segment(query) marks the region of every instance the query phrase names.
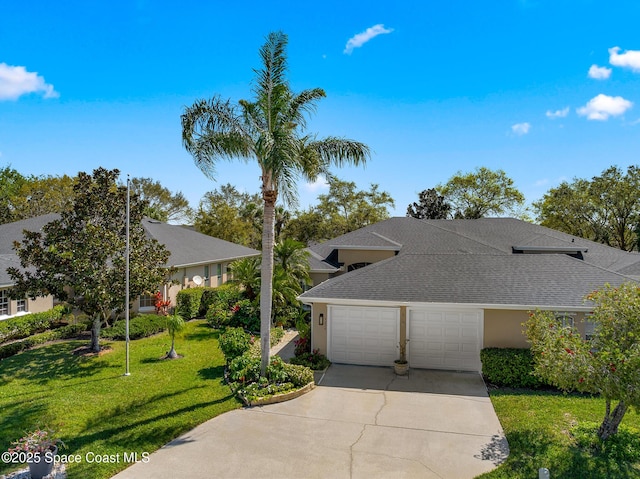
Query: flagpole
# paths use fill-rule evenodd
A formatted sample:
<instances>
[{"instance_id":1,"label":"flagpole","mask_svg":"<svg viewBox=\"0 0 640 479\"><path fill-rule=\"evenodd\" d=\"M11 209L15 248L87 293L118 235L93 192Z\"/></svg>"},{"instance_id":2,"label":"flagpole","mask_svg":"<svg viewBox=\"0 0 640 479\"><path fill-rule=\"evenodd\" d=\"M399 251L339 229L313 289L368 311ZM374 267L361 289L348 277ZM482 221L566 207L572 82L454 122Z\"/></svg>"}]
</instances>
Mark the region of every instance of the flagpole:
<instances>
[{"instance_id":1,"label":"flagpole","mask_svg":"<svg viewBox=\"0 0 640 479\"><path fill-rule=\"evenodd\" d=\"M126 255L125 253L126 261L126 273L125 286L126 290L125 297L125 320L126 326L125 330L126 340L126 365L125 376L130 376L129 365L129 347L130 343L129 328L130 315L129 310L130 299L129 294L129 288L130 250L130 244L129 240L130 232L130 182L129 175L127 175L127 190L126 213Z\"/></svg>"}]
</instances>

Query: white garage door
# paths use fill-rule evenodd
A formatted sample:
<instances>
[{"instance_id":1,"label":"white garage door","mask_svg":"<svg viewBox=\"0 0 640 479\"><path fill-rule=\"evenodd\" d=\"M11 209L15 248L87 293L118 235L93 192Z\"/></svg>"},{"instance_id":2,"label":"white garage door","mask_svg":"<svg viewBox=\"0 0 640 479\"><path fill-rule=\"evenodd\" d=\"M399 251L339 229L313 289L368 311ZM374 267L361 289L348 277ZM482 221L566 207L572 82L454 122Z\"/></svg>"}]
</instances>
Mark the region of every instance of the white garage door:
<instances>
[{"instance_id":1,"label":"white garage door","mask_svg":"<svg viewBox=\"0 0 640 479\"><path fill-rule=\"evenodd\" d=\"M409 324L409 363L411 367L437 369L469 371L481 371L480 352L483 334L483 310L432 310L410 309L408 314Z\"/></svg>"},{"instance_id":2,"label":"white garage door","mask_svg":"<svg viewBox=\"0 0 640 479\"><path fill-rule=\"evenodd\" d=\"M329 337L328 356L331 362L364 365L372 365L387 366L392 365L398 355L399 327L399 310L394 308L357 307L343 306L329 306L328 313L328 333Z\"/></svg>"}]
</instances>

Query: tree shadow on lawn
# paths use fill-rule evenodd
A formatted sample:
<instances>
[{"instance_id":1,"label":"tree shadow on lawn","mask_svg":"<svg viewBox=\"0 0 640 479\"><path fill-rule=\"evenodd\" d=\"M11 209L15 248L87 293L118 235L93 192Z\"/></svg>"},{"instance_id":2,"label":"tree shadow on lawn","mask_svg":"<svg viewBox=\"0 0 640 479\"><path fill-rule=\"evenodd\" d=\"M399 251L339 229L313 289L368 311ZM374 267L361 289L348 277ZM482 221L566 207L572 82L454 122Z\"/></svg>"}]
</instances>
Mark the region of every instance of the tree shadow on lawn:
<instances>
[{"instance_id":1,"label":"tree shadow on lawn","mask_svg":"<svg viewBox=\"0 0 640 479\"><path fill-rule=\"evenodd\" d=\"M13 379L20 379L35 382L45 386L53 379L57 380L62 379L90 377L100 373L106 369L118 369L117 365L110 365L105 361L99 361L98 358L77 356L73 354L73 350L86 343L79 341L70 341L61 343L56 343L35 349L25 351L1 361L2 368L2 381L6 384Z\"/></svg>"},{"instance_id":2,"label":"tree shadow on lawn","mask_svg":"<svg viewBox=\"0 0 640 479\"><path fill-rule=\"evenodd\" d=\"M213 339L218 340L220 333L220 331L211 327L208 323L199 323L193 332L186 333L182 336L186 340L201 341L209 340Z\"/></svg>"},{"instance_id":3,"label":"tree shadow on lawn","mask_svg":"<svg viewBox=\"0 0 640 479\"><path fill-rule=\"evenodd\" d=\"M493 472L479 477L495 477L522 478L537 477L539 469L543 467L549 469L551 477L567 479L631 479L640 477L640 464L628 461L621 460L620 455L614 452L607 452L595 453L591 450L573 445L560 444L543 431L539 430L525 430L507 434L507 438L511 451L506 461Z\"/></svg>"},{"instance_id":4,"label":"tree shadow on lawn","mask_svg":"<svg viewBox=\"0 0 640 479\"><path fill-rule=\"evenodd\" d=\"M205 380L209 380L224 379L224 372L225 368L224 365L220 365L220 366L204 368L197 371L199 377Z\"/></svg>"}]
</instances>

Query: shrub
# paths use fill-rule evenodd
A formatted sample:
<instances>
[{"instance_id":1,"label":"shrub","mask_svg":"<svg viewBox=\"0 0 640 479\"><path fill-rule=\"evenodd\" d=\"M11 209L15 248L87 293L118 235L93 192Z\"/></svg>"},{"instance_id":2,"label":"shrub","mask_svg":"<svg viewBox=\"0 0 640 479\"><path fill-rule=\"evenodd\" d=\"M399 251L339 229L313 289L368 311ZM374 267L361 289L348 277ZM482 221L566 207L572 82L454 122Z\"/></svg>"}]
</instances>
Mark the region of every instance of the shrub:
<instances>
[{"instance_id":1,"label":"shrub","mask_svg":"<svg viewBox=\"0 0 640 479\"><path fill-rule=\"evenodd\" d=\"M129 330L129 338L133 340L150 336L161 332L166 329L166 317L162 315L148 314L143 314L130 319ZM101 329L100 336L107 339L123 341L126 340L126 321L122 320L117 320L111 327Z\"/></svg>"},{"instance_id":2,"label":"shrub","mask_svg":"<svg viewBox=\"0 0 640 479\"><path fill-rule=\"evenodd\" d=\"M203 290L200 302L199 311L199 316L205 316L208 310L213 303L216 302L218 296L217 291L218 288L210 287L204 287Z\"/></svg>"},{"instance_id":3,"label":"shrub","mask_svg":"<svg viewBox=\"0 0 640 479\"><path fill-rule=\"evenodd\" d=\"M309 368L303 365L287 364L285 363L284 365L287 377L287 380L294 384L294 386L298 387L302 387L312 382L314 379L313 371Z\"/></svg>"},{"instance_id":4,"label":"shrub","mask_svg":"<svg viewBox=\"0 0 640 479\"><path fill-rule=\"evenodd\" d=\"M234 304L231 309L230 325L238 327L242 327L246 330L257 332L260 331L260 325L259 308L251 301L247 299L243 299Z\"/></svg>"},{"instance_id":5,"label":"shrub","mask_svg":"<svg viewBox=\"0 0 640 479\"><path fill-rule=\"evenodd\" d=\"M331 364L327 357L319 353L319 349L316 349L311 352L306 352L293 358L291 358L290 362L291 364L302 365L310 368L313 370L324 370Z\"/></svg>"},{"instance_id":6,"label":"shrub","mask_svg":"<svg viewBox=\"0 0 640 479\"><path fill-rule=\"evenodd\" d=\"M232 312L227 308L227 306L217 302L210 305L206 313L205 317L209 325L214 328L220 328L224 326L230 325L230 321L232 316Z\"/></svg>"},{"instance_id":7,"label":"shrub","mask_svg":"<svg viewBox=\"0 0 640 479\"><path fill-rule=\"evenodd\" d=\"M282 383L286 381L288 377L287 372L285 368L286 365L280 356L272 356L267 367L266 375L268 379L270 384L277 384Z\"/></svg>"},{"instance_id":8,"label":"shrub","mask_svg":"<svg viewBox=\"0 0 640 479\"><path fill-rule=\"evenodd\" d=\"M59 305L45 312L27 314L2 321L0 321L0 343L23 338L45 331L61 320L66 313L66 309L64 305Z\"/></svg>"},{"instance_id":9,"label":"shrub","mask_svg":"<svg viewBox=\"0 0 640 479\"><path fill-rule=\"evenodd\" d=\"M233 360L245 354L249 349L252 343L252 337L241 328L228 328L219 336L219 346L223 353L228 364Z\"/></svg>"},{"instance_id":10,"label":"shrub","mask_svg":"<svg viewBox=\"0 0 640 479\"><path fill-rule=\"evenodd\" d=\"M198 316L200 309L200 304L204 289L204 288L197 287L193 288L184 289L178 292L176 300L177 305L176 307L177 311L176 312L186 320L192 319Z\"/></svg>"},{"instance_id":11,"label":"shrub","mask_svg":"<svg viewBox=\"0 0 640 479\"><path fill-rule=\"evenodd\" d=\"M273 346L272 347L280 342L280 340L284 337L285 333L284 329L280 327L276 327L274 328L270 328L270 346Z\"/></svg>"},{"instance_id":12,"label":"shrub","mask_svg":"<svg viewBox=\"0 0 640 479\"><path fill-rule=\"evenodd\" d=\"M275 385L271 384L267 384L265 385L257 383L252 383L241 389L237 392L240 394L250 403L257 399L266 397L281 393L288 392L296 388L293 384L289 382Z\"/></svg>"},{"instance_id":13,"label":"shrub","mask_svg":"<svg viewBox=\"0 0 640 479\"><path fill-rule=\"evenodd\" d=\"M260 357L249 353L250 352L245 352L245 353L231 360L228 367L230 380L234 382L238 382L243 384L257 382L260 376L260 371L261 361Z\"/></svg>"},{"instance_id":14,"label":"shrub","mask_svg":"<svg viewBox=\"0 0 640 479\"><path fill-rule=\"evenodd\" d=\"M58 328L58 329L34 335L22 340L0 346L0 359L6 358L25 350L44 343L50 341L61 339L66 339L77 336L81 332L87 329L87 324L73 324Z\"/></svg>"},{"instance_id":15,"label":"shrub","mask_svg":"<svg viewBox=\"0 0 640 479\"><path fill-rule=\"evenodd\" d=\"M518 348L486 348L481 350L482 373L488 382L500 386L505 386L517 388L537 388L545 385L540 379L533 375L534 365L532 353L530 349Z\"/></svg>"}]
</instances>

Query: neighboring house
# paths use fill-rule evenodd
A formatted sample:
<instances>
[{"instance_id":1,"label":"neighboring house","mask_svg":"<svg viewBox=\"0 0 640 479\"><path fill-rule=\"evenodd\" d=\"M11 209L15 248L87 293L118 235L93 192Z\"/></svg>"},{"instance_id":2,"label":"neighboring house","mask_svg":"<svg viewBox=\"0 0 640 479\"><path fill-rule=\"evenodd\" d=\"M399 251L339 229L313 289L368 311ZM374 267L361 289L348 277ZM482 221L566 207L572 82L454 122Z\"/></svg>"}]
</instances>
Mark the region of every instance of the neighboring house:
<instances>
[{"instance_id":1,"label":"neighboring house","mask_svg":"<svg viewBox=\"0 0 640 479\"><path fill-rule=\"evenodd\" d=\"M407 217L389 219L311 247L311 269L316 285L299 297L312 307L312 345L334 362L367 365L390 365L398 358L400 342L406 341L408 362L412 367L472 371L480 371L480 349L487 347L528 347L522 326L531 311L538 309L555 311L563 320L576 325L585 337L592 333L593 324L582 321L591 309L584 301L585 295L607 283L615 285L640 278L640 254L623 251L519 220L508 218L489 218L473 220L423 220Z\"/></svg>"},{"instance_id":2,"label":"neighboring house","mask_svg":"<svg viewBox=\"0 0 640 479\"><path fill-rule=\"evenodd\" d=\"M229 278L227 271L228 265L236 259L260 255L259 251L199 233L190 228L165 223L145 218L143 224L147 235L165 246L171 252L168 265L177 269L170 279L178 284L159 285L165 298L170 299L173 305L178 291L185 288L200 286L217 286L226 282ZM58 217L55 213L12 223L0 225L0 320L29 312L39 312L53 308L54 301L51 296L32 300L28 298L19 301L9 299L8 292L13 284L6 270L10 266L19 267L20 262L13 248L14 241L22 241L24 230L41 231L43 226ZM155 296L146 295L134 300L134 310L146 312L155 310Z\"/></svg>"}]
</instances>

